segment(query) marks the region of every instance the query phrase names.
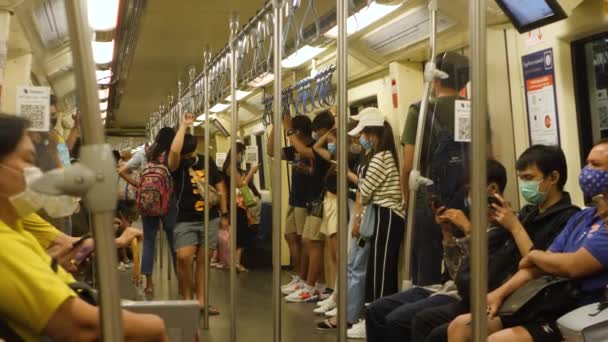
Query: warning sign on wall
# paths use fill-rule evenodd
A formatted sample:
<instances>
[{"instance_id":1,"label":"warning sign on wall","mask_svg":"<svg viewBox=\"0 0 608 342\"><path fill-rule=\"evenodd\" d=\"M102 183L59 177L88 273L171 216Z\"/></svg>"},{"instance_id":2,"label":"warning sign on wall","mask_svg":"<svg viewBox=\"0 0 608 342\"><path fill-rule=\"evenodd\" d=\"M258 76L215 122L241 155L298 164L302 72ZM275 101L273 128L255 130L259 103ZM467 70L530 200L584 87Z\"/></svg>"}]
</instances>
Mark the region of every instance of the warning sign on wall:
<instances>
[{"instance_id":1,"label":"warning sign on wall","mask_svg":"<svg viewBox=\"0 0 608 342\"><path fill-rule=\"evenodd\" d=\"M554 57L552 49L542 50L522 57L525 87L526 102L530 140L530 144L556 145L560 145L559 130L559 125L556 92L554 66Z\"/></svg>"}]
</instances>

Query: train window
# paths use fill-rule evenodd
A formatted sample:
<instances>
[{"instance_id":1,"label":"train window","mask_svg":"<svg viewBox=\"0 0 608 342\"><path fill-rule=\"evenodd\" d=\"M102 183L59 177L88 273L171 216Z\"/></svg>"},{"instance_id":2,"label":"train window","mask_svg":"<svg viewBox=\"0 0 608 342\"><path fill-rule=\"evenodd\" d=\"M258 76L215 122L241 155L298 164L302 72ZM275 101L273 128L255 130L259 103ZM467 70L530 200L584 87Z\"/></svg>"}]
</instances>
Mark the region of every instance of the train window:
<instances>
[{"instance_id":1,"label":"train window","mask_svg":"<svg viewBox=\"0 0 608 342\"><path fill-rule=\"evenodd\" d=\"M582 164L586 160L586 156L591 149L594 143L603 138L608 138L608 31L573 43L572 48L573 65L575 84L575 95L578 116L580 149Z\"/></svg>"},{"instance_id":2,"label":"train window","mask_svg":"<svg viewBox=\"0 0 608 342\"><path fill-rule=\"evenodd\" d=\"M350 115L352 116L356 115L362 110L369 107L378 107L378 101L377 96L371 96L373 97L366 98L351 104L349 107L350 111Z\"/></svg>"}]
</instances>

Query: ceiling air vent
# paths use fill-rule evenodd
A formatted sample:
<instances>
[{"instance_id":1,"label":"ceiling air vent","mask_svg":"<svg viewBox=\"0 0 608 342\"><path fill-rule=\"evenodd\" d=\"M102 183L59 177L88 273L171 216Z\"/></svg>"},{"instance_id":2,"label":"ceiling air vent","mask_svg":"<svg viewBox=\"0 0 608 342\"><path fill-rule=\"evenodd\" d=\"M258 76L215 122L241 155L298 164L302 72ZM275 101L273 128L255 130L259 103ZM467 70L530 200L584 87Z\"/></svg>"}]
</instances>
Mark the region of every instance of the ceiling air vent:
<instances>
[{"instance_id":1,"label":"ceiling air vent","mask_svg":"<svg viewBox=\"0 0 608 342\"><path fill-rule=\"evenodd\" d=\"M68 41L69 37L65 7L65 2L62 0L48 0L41 3L33 12L33 18L42 42L45 48L50 49L57 47Z\"/></svg>"},{"instance_id":2,"label":"ceiling air vent","mask_svg":"<svg viewBox=\"0 0 608 342\"><path fill-rule=\"evenodd\" d=\"M421 6L396 18L386 25L366 35L362 40L368 47L377 53L384 56L402 49L417 43L429 37L429 14L428 10L425 6ZM438 12L438 33L446 30L456 25L456 21Z\"/></svg>"}]
</instances>

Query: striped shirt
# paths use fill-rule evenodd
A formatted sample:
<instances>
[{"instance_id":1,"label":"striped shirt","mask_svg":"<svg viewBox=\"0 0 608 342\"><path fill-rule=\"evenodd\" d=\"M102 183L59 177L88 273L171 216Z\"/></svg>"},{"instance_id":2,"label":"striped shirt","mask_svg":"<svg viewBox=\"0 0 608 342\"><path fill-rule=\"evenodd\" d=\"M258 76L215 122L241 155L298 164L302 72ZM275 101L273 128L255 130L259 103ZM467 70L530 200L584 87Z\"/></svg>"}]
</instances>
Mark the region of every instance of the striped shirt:
<instances>
[{"instance_id":1,"label":"striped shirt","mask_svg":"<svg viewBox=\"0 0 608 342\"><path fill-rule=\"evenodd\" d=\"M400 176L397 164L392 154L388 151L384 151L375 154L370 161L365 176L365 178L360 187L361 199L363 205L369 204L370 202L379 206L391 209L400 216L404 218L405 209L402 202L402 192L400 184Z\"/></svg>"}]
</instances>

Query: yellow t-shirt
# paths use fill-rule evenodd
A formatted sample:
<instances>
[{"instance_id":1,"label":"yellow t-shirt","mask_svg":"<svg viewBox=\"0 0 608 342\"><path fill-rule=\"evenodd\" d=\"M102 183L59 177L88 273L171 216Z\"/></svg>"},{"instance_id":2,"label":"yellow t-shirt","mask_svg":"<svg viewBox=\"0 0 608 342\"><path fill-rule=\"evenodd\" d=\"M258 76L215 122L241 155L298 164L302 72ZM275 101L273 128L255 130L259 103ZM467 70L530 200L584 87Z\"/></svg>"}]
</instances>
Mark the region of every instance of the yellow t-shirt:
<instances>
[{"instance_id":1,"label":"yellow t-shirt","mask_svg":"<svg viewBox=\"0 0 608 342\"><path fill-rule=\"evenodd\" d=\"M16 332L26 341L36 341L54 313L67 299L77 295L66 285L74 282L73 277L59 266L56 273L51 269L51 259L36 238L30 233L24 229L24 222L18 221L14 227L10 227L0 220L0 240L2 244L0 251L0 308L0 317ZM29 217L25 222L37 222L36 218Z\"/></svg>"},{"instance_id":2,"label":"yellow t-shirt","mask_svg":"<svg viewBox=\"0 0 608 342\"><path fill-rule=\"evenodd\" d=\"M44 249L48 249L53 241L61 234L61 232L37 214L32 214L22 220L24 230L32 234L41 245Z\"/></svg>"}]
</instances>

